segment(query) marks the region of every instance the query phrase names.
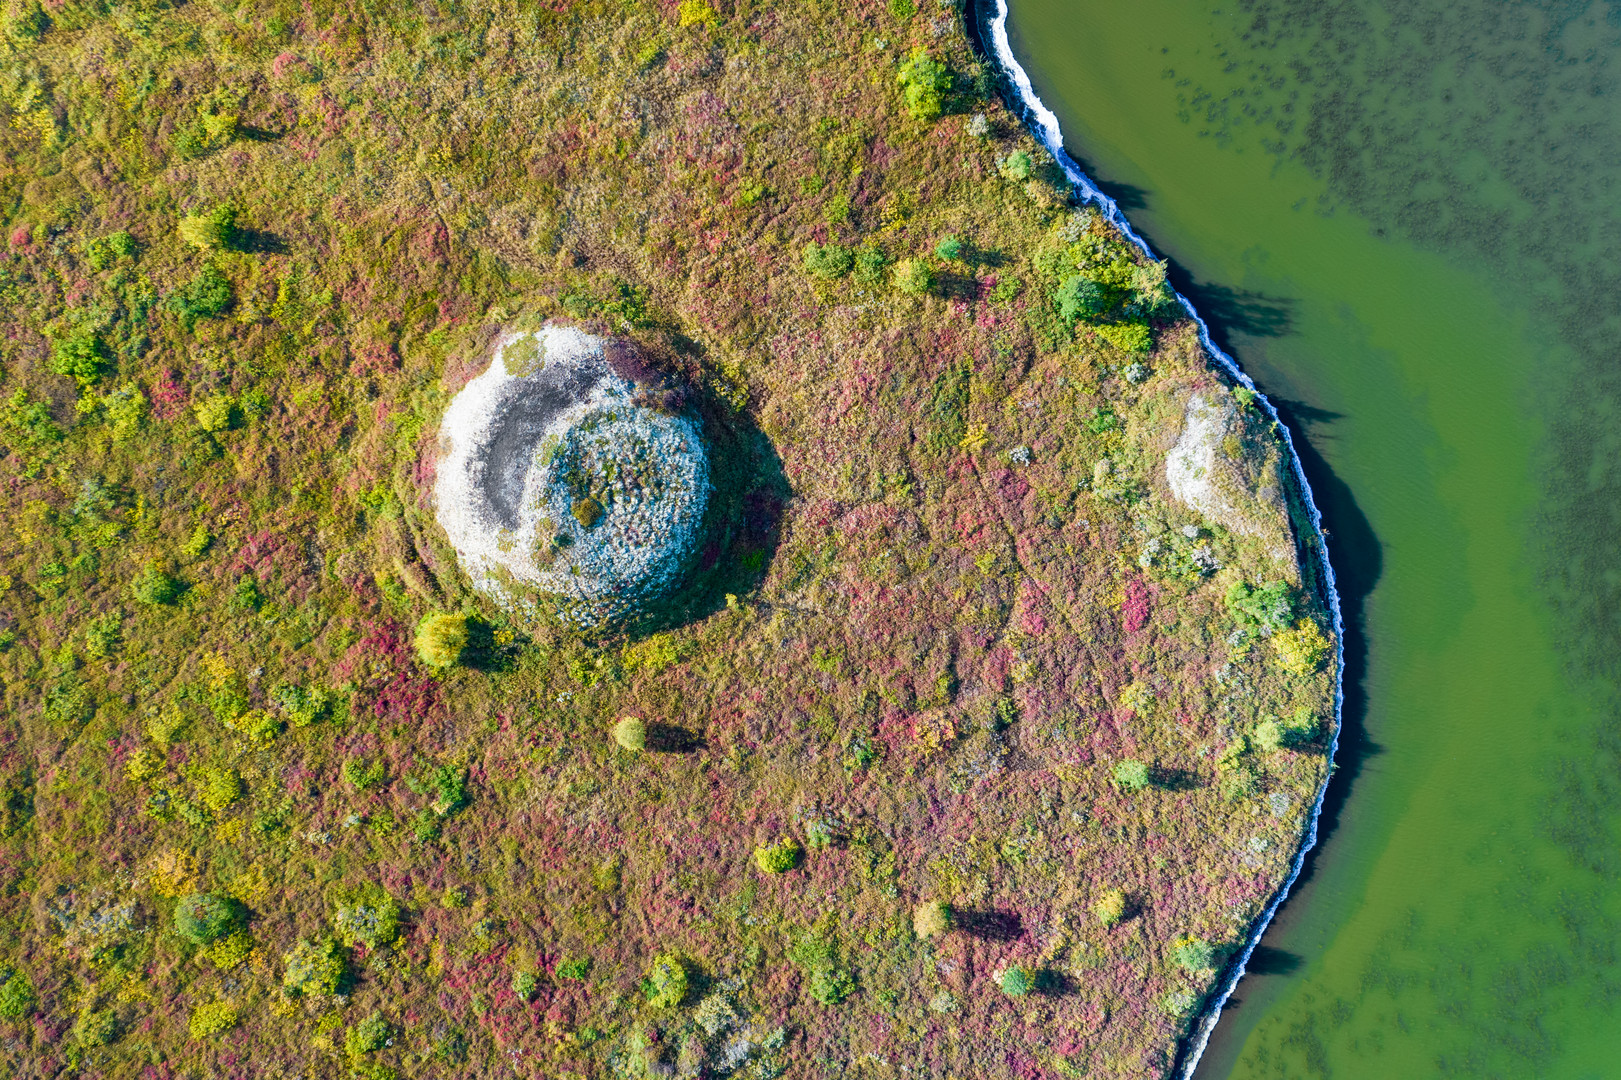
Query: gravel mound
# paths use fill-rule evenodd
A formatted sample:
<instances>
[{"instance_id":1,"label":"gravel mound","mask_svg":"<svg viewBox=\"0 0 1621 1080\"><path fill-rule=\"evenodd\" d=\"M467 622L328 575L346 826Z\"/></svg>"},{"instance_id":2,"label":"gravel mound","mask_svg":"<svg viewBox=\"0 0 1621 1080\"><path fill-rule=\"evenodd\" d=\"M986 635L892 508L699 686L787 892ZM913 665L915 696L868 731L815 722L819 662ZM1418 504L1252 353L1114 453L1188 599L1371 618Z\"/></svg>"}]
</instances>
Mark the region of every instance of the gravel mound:
<instances>
[{"instance_id":1,"label":"gravel mound","mask_svg":"<svg viewBox=\"0 0 1621 1080\"><path fill-rule=\"evenodd\" d=\"M653 404L660 399L610 365L610 353L625 354L619 344L571 328L548 326L538 331L510 334L498 340L490 366L454 398L442 419L435 499L436 514L475 588L522 615L536 614L538 593L554 598L564 621L588 627L626 615L675 587L694 548L711 489L707 455L696 421Z\"/></svg>"}]
</instances>

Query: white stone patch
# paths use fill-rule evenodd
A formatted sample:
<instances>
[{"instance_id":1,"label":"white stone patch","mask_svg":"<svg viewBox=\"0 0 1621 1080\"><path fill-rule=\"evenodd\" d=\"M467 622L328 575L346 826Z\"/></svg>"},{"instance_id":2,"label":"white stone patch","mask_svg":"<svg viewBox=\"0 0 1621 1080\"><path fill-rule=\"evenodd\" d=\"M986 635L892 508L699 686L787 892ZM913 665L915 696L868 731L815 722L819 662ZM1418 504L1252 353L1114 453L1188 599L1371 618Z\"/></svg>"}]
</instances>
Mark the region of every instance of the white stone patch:
<instances>
[{"instance_id":1,"label":"white stone patch","mask_svg":"<svg viewBox=\"0 0 1621 1080\"><path fill-rule=\"evenodd\" d=\"M1173 498L1235 534L1263 539L1271 556L1282 563L1292 563L1292 547L1283 498L1275 440L1267 434L1246 431L1247 420L1234 399L1225 391L1193 393L1188 400L1182 433L1166 457L1166 480ZM1245 449L1246 442L1257 449Z\"/></svg>"},{"instance_id":2,"label":"white stone patch","mask_svg":"<svg viewBox=\"0 0 1621 1080\"><path fill-rule=\"evenodd\" d=\"M526 593L539 592L562 598L563 617L585 625L616 617L671 588L694 547L710 491L707 456L695 422L634 402L635 387L612 372L603 355L604 340L571 328L548 326L537 332L507 335L497 342L491 365L456 396L443 416L434 502L437 516L474 588L527 615Z\"/></svg>"}]
</instances>

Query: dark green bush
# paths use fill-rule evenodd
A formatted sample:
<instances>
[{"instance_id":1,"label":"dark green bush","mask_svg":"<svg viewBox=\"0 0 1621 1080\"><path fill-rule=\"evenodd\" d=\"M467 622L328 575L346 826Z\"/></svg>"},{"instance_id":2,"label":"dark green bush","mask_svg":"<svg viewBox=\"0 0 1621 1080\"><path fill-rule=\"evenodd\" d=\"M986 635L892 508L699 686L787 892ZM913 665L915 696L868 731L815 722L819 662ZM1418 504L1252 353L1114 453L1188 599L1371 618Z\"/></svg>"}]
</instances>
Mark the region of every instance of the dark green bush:
<instances>
[{"instance_id":1,"label":"dark green bush","mask_svg":"<svg viewBox=\"0 0 1621 1080\"><path fill-rule=\"evenodd\" d=\"M1036 988L1036 977L1032 969L1019 965L1012 965L1005 969L997 979L997 983L1002 992L1009 997L1020 998L1027 996Z\"/></svg>"},{"instance_id":2,"label":"dark green bush","mask_svg":"<svg viewBox=\"0 0 1621 1080\"><path fill-rule=\"evenodd\" d=\"M181 899L177 904L173 916L175 929L183 938L195 945L207 945L221 938L239 925L241 920L240 906L233 899L207 894L192 894Z\"/></svg>"},{"instance_id":3,"label":"dark green bush","mask_svg":"<svg viewBox=\"0 0 1621 1080\"><path fill-rule=\"evenodd\" d=\"M888 263L888 257L883 250L874 244L868 243L857 249L854 255L854 280L859 284L865 286L875 286L882 282L884 269Z\"/></svg>"},{"instance_id":4,"label":"dark green bush","mask_svg":"<svg viewBox=\"0 0 1621 1080\"><path fill-rule=\"evenodd\" d=\"M964 250L964 245L958 236L948 234L938 241L935 248L935 253L940 259L954 261L960 258Z\"/></svg>"},{"instance_id":5,"label":"dark green bush","mask_svg":"<svg viewBox=\"0 0 1621 1080\"><path fill-rule=\"evenodd\" d=\"M1293 621L1294 606L1289 585L1285 582L1278 581L1261 586L1251 586L1244 582L1236 582L1229 588L1226 598L1228 608L1242 627L1258 628L1268 632L1284 629Z\"/></svg>"},{"instance_id":6,"label":"dark green bush","mask_svg":"<svg viewBox=\"0 0 1621 1080\"><path fill-rule=\"evenodd\" d=\"M1079 319L1093 319L1105 314L1113 305L1109 290L1093 279L1080 275L1072 275L1063 279L1053 294L1053 300L1060 319L1071 328Z\"/></svg>"},{"instance_id":7,"label":"dark green bush","mask_svg":"<svg viewBox=\"0 0 1621 1080\"><path fill-rule=\"evenodd\" d=\"M855 259L849 249L835 243L820 244L813 241L806 245L803 255L803 261L806 271L814 277L829 280L840 278L849 273L854 265Z\"/></svg>"},{"instance_id":8,"label":"dark green bush","mask_svg":"<svg viewBox=\"0 0 1621 1080\"><path fill-rule=\"evenodd\" d=\"M592 958L586 956L570 958L558 964L555 970L558 977L575 981L583 981L588 977L593 965Z\"/></svg>"},{"instance_id":9,"label":"dark green bush","mask_svg":"<svg viewBox=\"0 0 1621 1080\"><path fill-rule=\"evenodd\" d=\"M841 968L828 966L819 968L811 972L807 985L807 992L812 999L825 1006L830 1006L840 1003L855 991L855 984L852 974Z\"/></svg>"},{"instance_id":10,"label":"dark green bush","mask_svg":"<svg viewBox=\"0 0 1621 1080\"><path fill-rule=\"evenodd\" d=\"M207 264L184 286L169 294L167 303L189 333L200 318L219 316L232 302L231 283L217 267Z\"/></svg>"},{"instance_id":11,"label":"dark green bush","mask_svg":"<svg viewBox=\"0 0 1621 1080\"><path fill-rule=\"evenodd\" d=\"M1218 951L1211 943L1192 936L1183 936L1173 944L1172 957L1176 964L1183 969L1190 972L1198 972L1213 969L1216 965L1219 956Z\"/></svg>"},{"instance_id":12,"label":"dark green bush","mask_svg":"<svg viewBox=\"0 0 1621 1080\"><path fill-rule=\"evenodd\" d=\"M131 588L134 598L141 603L156 606L172 604L180 595L182 591L181 582L154 566L150 565L133 581Z\"/></svg>"},{"instance_id":13,"label":"dark green bush","mask_svg":"<svg viewBox=\"0 0 1621 1080\"><path fill-rule=\"evenodd\" d=\"M66 335L52 337L52 350L49 365L54 373L72 378L81 387L88 386L98 378L105 366L110 363L110 357L98 334L90 328L79 328Z\"/></svg>"}]
</instances>

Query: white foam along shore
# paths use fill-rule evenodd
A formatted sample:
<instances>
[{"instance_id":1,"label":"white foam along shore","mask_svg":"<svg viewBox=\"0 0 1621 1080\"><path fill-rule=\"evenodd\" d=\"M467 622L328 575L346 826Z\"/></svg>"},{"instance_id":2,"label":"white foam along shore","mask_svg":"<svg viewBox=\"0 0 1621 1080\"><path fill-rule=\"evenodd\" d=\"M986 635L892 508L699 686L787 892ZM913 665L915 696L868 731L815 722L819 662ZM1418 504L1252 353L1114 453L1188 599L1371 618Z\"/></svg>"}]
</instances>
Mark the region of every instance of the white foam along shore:
<instances>
[{"instance_id":1,"label":"white foam along shore","mask_svg":"<svg viewBox=\"0 0 1621 1080\"><path fill-rule=\"evenodd\" d=\"M1018 94L1028 123L1086 203L1092 204L1149 258L1156 257L1147 242L1133 229L1115 201L1099 189L1066 152L1057 118L1035 93L1031 80L1011 49L1007 31L1008 0L995 0L995 11L987 27L995 57ZM1285 882L1261 916L1244 946L1242 955L1197 1022L1192 1039L1182 1056L1178 1077L1192 1076L1224 1005L1244 973L1249 958L1298 877L1308 852L1316 845L1319 815L1332 771L1330 767L1311 808L1308 829ZM1257 401L1274 423L1288 451L1290 463L1317 537L1316 549L1328 591L1328 602L1334 625L1336 648L1336 678L1334 719L1329 761L1336 755L1342 719L1344 655L1342 611L1336 581L1321 526L1321 518L1288 427L1282 423L1272 403L1257 391ZM1241 386L1256 392L1256 386L1233 359L1213 343L1207 325L1187 298L1178 293L1176 297L1198 328L1202 345Z\"/></svg>"}]
</instances>

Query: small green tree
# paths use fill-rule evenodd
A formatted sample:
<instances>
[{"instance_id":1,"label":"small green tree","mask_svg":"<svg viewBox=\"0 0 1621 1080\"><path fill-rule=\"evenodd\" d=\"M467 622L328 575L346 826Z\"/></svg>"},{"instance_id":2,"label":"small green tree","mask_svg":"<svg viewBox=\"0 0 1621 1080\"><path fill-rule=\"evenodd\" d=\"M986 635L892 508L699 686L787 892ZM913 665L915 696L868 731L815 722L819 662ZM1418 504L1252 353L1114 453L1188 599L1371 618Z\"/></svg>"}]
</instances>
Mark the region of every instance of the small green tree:
<instances>
[{"instance_id":1,"label":"small green tree","mask_svg":"<svg viewBox=\"0 0 1621 1080\"><path fill-rule=\"evenodd\" d=\"M201 1005L194 1009L188 1023L189 1034L195 1040L203 1040L235 1027L239 1019L239 1014L235 1005L224 1000Z\"/></svg>"},{"instance_id":2,"label":"small green tree","mask_svg":"<svg viewBox=\"0 0 1621 1080\"><path fill-rule=\"evenodd\" d=\"M649 974L642 984L642 991L649 1004L655 1008L675 1008L683 1003L689 993L689 977L685 960L675 953L667 953L655 959L649 970Z\"/></svg>"},{"instance_id":3,"label":"small green tree","mask_svg":"<svg viewBox=\"0 0 1621 1080\"><path fill-rule=\"evenodd\" d=\"M28 976L20 972L13 972L10 976L0 987L0 1018L17 1019L29 1015L33 1010L38 997Z\"/></svg>"},{"instance_id":4,"label":"small green tree","mask_svg":"<svg viewBox=\"0 0 1621 1080\"><path fill-rule=\"evenodd\" d=\"M875 286L883 281L883 271L888 262L888 257L884 251L875 244L869 242L857 249L854 255L854 279L858 285Z\"/></svg>"},{"instance_id":5,"label":"small green tree","mask_svg":"<svg viewBox=\"0 0 1621 1080\"><path fill-rule=\"evenodd\" d=\"M844 968L829 965L814 969L810 974L806 989L810 997L823 1006L832 1006L838 1004L855 991L854 977Z\"/></svg>"},{"instance_id":6,"label":"small green tree","mask_svg":"<svg viewBox=\"0 0 1621 1080\"><path fill-rule=\"evenodd\" d=\"M237 214L235 207L225 204L199 214L185 216L179 222L178 231L182 240L189 245L204 251L231 250L238 244L239 232L236 222Z\"/></svg>"},{"instance_id":7,"label":"small green tree","mask_svg":"<svg viewBox=\"0 0 1621 1080\"><path fill-rule=\"evenodd\" d=\"M241 919L240 907L234 899L208 894L191 894L180 899L175 908L173 918L175 929L181 937L195 945L207 945L219 939L240 925Z\"/></svg>"},{"instance_id":8,"label":"small green tree","mask_svg":"<svg viewBox=\"0 0 1621 1080\"><path fill-rule=\"evenodd\" d=\"M339 906L334 921L339 937L348 945L363 944L372 950L388 944L398 938L400 909L397 902L378 885L367 885L358 890L348 902Z\"/></svg>"},{"instance_id":9,"label":"small green tree","mask_svg":"<svg viewBox=\"0 0 1621 1080\"><path fill-rule=\"evenodd\" d=\"M945 64L929 55L925 48L914 48L902 63L897 76L897 82L901 87L908 112L917 120L928 123L938 119L944 111L944 95L951 89L952 77Z\"/></svg>"},{"instance_id":10,"label":"small green tree","mask_svg":"<svg viewBox=\"0 0 1621 1080\"><path fill-rule=\"evenodd\" d=\"M1149 769L1142 761L1126 760L1118 763L1113 770L1113 777L1116 784L1125 791L1133 793L1141 791L1149 785L1150 779Z\"/></svg>"},{"instance_id":11,"label":"small green tree","mask_svg":"<svg viewBox=\"0 0 1621 1080\"><path fill-rule=\"evenodd\" d=\"M645 723L637 717L624 717L614 726L612 733L615 740L623 749L634 751L640 751L646 748L647 732Z\"/></svg>"},{"instance_id":12,"label":"small green tree","mask_svg":"<svg viewBox=\"0 0 1621 1080\"><path fill-rule=\"evenodd\" d=\"M762 872L775 875L785 873L793 869L798 865L802 852L801 846L794 839L785 837L774 844L758 846L754 852L754 858L758 867Z\"/></svg>"},{"instance_id":13,"label":"small green tree","mask_svg":"<svg viewBox=\"0 0 1621 1080\"><path fill-rule=\"evenodd\" d=\"M329 938L301 940L284 956L285 969L283 983L284 992L295 997L316 997L335 993L343 977L345 966L344 958L336 942Z\"/></svg>"},{"instance_id":14,"label":"small green tree","mask_svg":"<svg viewBox=\"0 0 1621 1080\"><path fill-rule=\"evenodd\" d=\"M1202 939L1187 935L1177 938L1172 947L1172 958L1179 967L1188 972L1200 972L1214 969L1218 958L1218 951L1212 944Z\"/></svg>"},{"instance_id":15,"label":"small green tree","mask_svg":"<svg viewBox=\"0 0 1621 1080\"><path fill-rule=\"evenodd\" d=\"M927 294L933 289L935 278L932 268L920 259L909 259L901 261L896 267L894 278L896 287L905 294L919 296Z\"/></svg>"},{"instance_id":16,"label":"small green tree","mask_svg":"<svg viewBox=\"0 0 1621 1080\"><path fill-rule=\"evenodd\" d=\"M832 280L842 277L850 272L855 262L855 258L849 249L835 243L822 244L812 241L805 246L803 254L803 262L806 272L812 276L826 280Z\"/></svg>"},{"instance_id":17,"label":"small green tree","mask_svg":"<svg viewBox=\"0 0 1621 1080\"><path fill-rule=\"evenodd\" d=\"M460 661L469 639L468 617L462 614L430 613L418 625L415 637L415 646L418 657L425 666L440 671L448 670Z\"/></svg>"},{"instance_id":18,"label":"small green tree","mask_svg":"<svg viewBox=\"0 0 1621 1080\"><path fill-rule=\"evenodd\" d=\"M1109 291L1097 281L1081 275L1072 275L1063 279L1053 294L1053 301L1060 319L1068 326L1073 327L1077 320L1096 318L1106 313L1112 305Z\"/></svg>"},{"instance_id":19,"label":"small green tree","mask_svg":"<svg viewBox=\"0 0 1621 1080\"><path fill-rule=\"evenodd\" d=\"M150 563L133 582L131 588L134 598L141 603L153 606L171 605L179 596L182 590L180 582Z\"/></svg>"},{"instance_id":20,"label":"small green tree","mask_svg":"<svg viewBox=\"0 0 1621 1080\"><path fill-rule=\"evenodd\" d=\"M1036 981L1034 971L1021 965L1010 965L997 978L997 984L1004 994L1013 998L1021 998L1027 996L1035 989Z\"/></svg>"},{"instance_id":21,"label":"small green tree","mask_svg":"<svg viewBox=\"0 0 1621 1080\"><path fill-rule=\"evenodd\" d=\"M1110 888L1104 891L1094 906L1094 913L1105 927L1115 926L1124 917L1126 909L1126 895L1122 890Z\"/></svg>"},{"instance_id":22,"label":"small green tree","mask_svg":"<svg viewBox=\"0 0 1621 1080\"><path fill-rule=\"evenodd\" d=\"M345 1053L352 1058L358 1058L383 1048L390 1037L390 1028L379 1012L373 1012L364 1019L353 1025L345 1032L344 1043Z\"/></svg>"},{"instance_id":23,"label":"small green tree","mask_svg":"<svg viewBox=\"0 0 1621 1080\"><path fill-rule=\"evenodd\" d=\"M964 250L963 242L956 235L948 234L938 241L935 248L935 254L943 260L954 261L960 258Z\"/></svg>"},{"instance_id":24,"label":"small green tree","mask_svg":"<svg viewBox=\"0 0 1621 1080\"><path fill-rule=\"evenodd\" d=\"M1011 152L997 162L998 172L1005 179L1021 183L1030 179L1034 171L1034 163L1032 157L1027 151L1020 149Z\"/></svg>"}]
</instances>

